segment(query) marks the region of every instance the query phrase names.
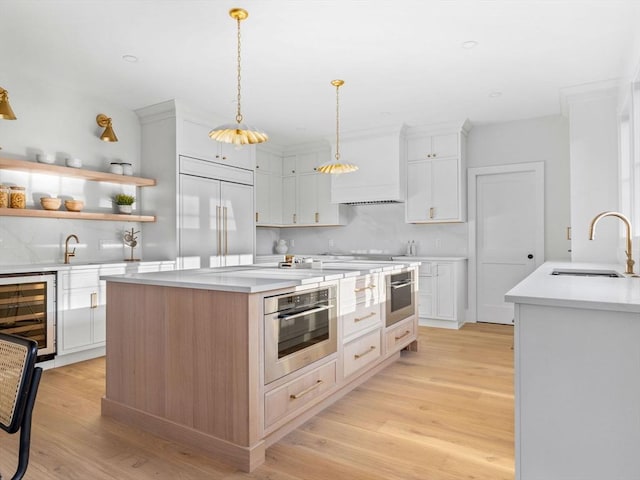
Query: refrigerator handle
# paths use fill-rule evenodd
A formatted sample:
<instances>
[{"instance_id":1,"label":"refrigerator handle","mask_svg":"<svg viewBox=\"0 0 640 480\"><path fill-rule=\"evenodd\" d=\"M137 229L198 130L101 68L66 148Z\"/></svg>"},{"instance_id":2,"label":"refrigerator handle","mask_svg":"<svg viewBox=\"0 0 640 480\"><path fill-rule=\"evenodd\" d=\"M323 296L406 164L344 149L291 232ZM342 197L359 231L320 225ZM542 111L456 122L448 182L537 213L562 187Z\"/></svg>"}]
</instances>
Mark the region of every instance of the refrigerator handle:
<instances>
[{"instance_id":1,"label":"refrigerator handle","mask_svg":"<svg viewBox=\"0 0 640 480\"><path fill-rule=\"evenodd\" d=\"M221 208L218 204L216 207L216 224L217 246L217 256L221 256L221 239L220 210Z\"/></svg>"},{"instance_id":2,"label":"refrigerator handle","mask_svg":"<svg viewBox=\"0 0 640 480\"><path fill-rule=\"evenodd\" d=\"M227 256L228 254L228 219L227 206L223 207L224 223L224 255Z\"/></svg>"}]
</instances>

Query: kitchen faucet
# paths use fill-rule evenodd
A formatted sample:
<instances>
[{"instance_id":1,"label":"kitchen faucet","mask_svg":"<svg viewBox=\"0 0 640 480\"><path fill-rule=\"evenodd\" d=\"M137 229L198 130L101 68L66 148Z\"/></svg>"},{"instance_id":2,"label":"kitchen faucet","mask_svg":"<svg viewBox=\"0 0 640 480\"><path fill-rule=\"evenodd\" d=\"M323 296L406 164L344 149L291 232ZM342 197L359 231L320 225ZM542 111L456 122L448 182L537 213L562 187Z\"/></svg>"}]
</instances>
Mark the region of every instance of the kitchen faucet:
<instances>
[{"instance_id":1,"label":"kitchen faucet","mask_svg":"<svg viewBox=\"0 0 640 480\"><path fill-rule=\"evenodd\" d=\"M75 239L76 243L79 243L79 240L77 236L78 235L72 234L66 238L65 243L64 261L65 265L70 263L69 261L70 257L74 257L75 255L75 249L74 247L73 251L69 251L69 242L71 238Z\"/></svg>"},{"instance_id":2,"label":"kitchen faucet","mask_svg":"<svg viewBox=\"0 0 640 480\"><path fill-rule=\"evenodd\" d=\"M622 214L617 212L609 211L607 212L603 212L594 217L590 224L589 233L589 240L593 240L595 236L595 229L596 225L600 219L606 216L613 216L618 218L624 222L626 227L626 254L627 258L625 274L634 274L634 261L632 257L632 231L631 224L628 218Z\"/></svg>"}]
</instances>

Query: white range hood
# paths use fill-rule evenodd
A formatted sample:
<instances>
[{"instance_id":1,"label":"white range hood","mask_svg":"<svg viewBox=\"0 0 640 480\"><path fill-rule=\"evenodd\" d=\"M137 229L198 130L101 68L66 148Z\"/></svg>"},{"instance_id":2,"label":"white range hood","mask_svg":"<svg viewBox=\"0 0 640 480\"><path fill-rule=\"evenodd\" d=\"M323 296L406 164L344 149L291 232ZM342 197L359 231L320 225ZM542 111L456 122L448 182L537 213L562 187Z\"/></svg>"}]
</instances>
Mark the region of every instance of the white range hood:
<instances>
[{"instance_id":1,"label":"white range hood","mask_svg":"<svg viewBox=\"0 0 640 480\"><path fill-rule=\"evenodd\" d=\"M406 177L406 160L404 135L405 125L396 126L342 134L340 140L340 156L342 161L358 164L359 170L346 174L332 175L331 184L331 203L356 204L395 203L404 202L406 198L405 189ZM333 139L331 155L335 156L335 139Z\"/></svg>"}]
</instances>

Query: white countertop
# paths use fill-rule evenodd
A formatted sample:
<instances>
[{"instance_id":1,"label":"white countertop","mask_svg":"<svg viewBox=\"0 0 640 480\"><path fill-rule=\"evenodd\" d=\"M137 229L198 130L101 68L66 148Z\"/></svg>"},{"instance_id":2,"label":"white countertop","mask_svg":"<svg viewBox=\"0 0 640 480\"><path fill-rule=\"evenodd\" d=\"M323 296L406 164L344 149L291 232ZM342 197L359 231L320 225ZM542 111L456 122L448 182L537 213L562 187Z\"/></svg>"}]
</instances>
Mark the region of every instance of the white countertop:
<instances>
[{"instance_id":1,"label":"white countertop","mask_svg":"<svg viewBox=\"0 0 640 480\"><path fill-rule=\"evenodd\" d=\"M391 258L394 260L403 261L407 260L422 261L450 261L455 262L462 261L466 261L468 257L456 256L424 256L420 255L412 256L408 256L395 256Z\"/></svg>"},{"instance_id":2,"label":"white countertop","mask_svg":"<svg viewBox=\"0 0 640 480\"><path fill-rule=\"evenodd\" d=\"M134 267L144 265L144 266L170 264L174 265L176 261L161 260L156 261L136 261L132 262L122 261L74 262L67 264L62 263L42 264L10 265L6 265L0 266L0 275L5 274L17 274L39 272L66 271L73 269L108 267L121 267L130 266Z\"/></svg>"},{"instance_id":3,"label":"white countertop","mask_svg":"<svg viewBox=\"0 0 640 480\"><path fill-rule=\"evenodd\" d=\"M221 268L184 270L110 276L104 276L100 279L116 282L225 291L247 293L256 293L285 288L303 287L343 278L359 276L365 274L397 270L404 267L415 266L420 262L366 262L347 261L335 262L321 268L295 268L283 269L263 264Z\"/></svg>"},{"instance_id":4,"label":"white countertop","mask_svg":"<svg viewBox=\"0 0 640 480\"><path fill-rule=\"evenodd\" d=\"M624 265L559 262L546 262L504 295L506 301L516 303L615 311L632 312L640 312L640 278L627 276L623 278L564 276L550 275L554 269L602 270L614 270L620 273L624 272Z\"/></svg>"}]
</instances>

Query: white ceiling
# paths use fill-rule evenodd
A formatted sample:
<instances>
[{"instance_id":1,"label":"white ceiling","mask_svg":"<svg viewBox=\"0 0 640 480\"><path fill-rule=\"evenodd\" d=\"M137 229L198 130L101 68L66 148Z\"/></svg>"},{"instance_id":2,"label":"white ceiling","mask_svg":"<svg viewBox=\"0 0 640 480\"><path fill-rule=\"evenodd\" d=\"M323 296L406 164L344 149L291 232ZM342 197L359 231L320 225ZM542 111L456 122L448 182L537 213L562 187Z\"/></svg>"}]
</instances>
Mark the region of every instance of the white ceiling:
<instances>
[{"instance_id":1,"label":"white ceiling","mask_svg":"<svg viewBox=\"0 0 640 480\"><path fill-rule=\"evenodd\" d=\"M0 0L0 78L16 71L44 78L112 100L133 109L175 98L231 121L235 115L236 23L227 14L232 6L248 9L250 17L242 23L242 108L246 123L265 129L275 143L283 145L333 136L335 126L335 90L329 82L337 77L345 80L341 93L341 130L345 132L387 125L417 125L467 119L477 124L560 114L560 89L620 77L630 57L640 19L640 0L243 0ZM139 57L138 63L126 63L121 56L129 54ZM472 40L479 43L474 49L462 49L463 42ZM491 92L502 92L497 98L490 97Z\"/></svg>"}]
</instances>

